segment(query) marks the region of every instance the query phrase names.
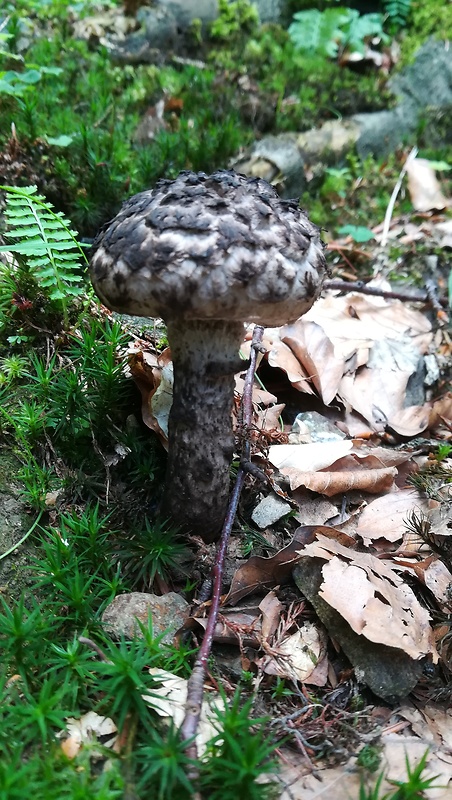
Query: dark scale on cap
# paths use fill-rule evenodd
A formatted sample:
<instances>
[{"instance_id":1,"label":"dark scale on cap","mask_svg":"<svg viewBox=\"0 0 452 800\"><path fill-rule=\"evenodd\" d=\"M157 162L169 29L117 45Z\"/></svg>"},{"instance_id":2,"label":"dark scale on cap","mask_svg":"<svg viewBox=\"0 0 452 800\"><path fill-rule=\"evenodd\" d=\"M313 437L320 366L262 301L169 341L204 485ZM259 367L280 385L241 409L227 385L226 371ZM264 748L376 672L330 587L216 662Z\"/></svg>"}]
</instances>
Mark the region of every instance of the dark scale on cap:
<instances>
[{"instance_id":1,"label":"dark scale on cap","mask_svg":"<svg viewBox=\"0 0 452 800\"><path fill-rule=\"evenodd\" d=\"M170 319L184 317L188 319L224 319L232 321L254 321L270 325L282 324L304 314L320 290L326 266L318 229L299 208L295 201L281 200L272 186L259 178L248 178L229 170L219 170L209 176L204 173L183 172L174 181L160 180L152 191L143 192L129 199L116 217L97 237L91 267L93 285L105 304L116 310L131 314L146 314Z\"/></svg>"}]
</instances>

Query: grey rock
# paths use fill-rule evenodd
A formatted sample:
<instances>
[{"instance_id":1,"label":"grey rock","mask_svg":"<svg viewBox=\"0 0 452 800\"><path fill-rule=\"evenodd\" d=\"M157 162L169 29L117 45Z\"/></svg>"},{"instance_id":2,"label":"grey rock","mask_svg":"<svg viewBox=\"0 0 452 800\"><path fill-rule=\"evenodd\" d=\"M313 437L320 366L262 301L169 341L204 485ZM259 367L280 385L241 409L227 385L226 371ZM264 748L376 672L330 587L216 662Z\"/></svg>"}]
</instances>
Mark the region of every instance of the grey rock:
<instances>
[{"instance_id":1,"label":"grey rock","mask_svg":"<svg viewBox=\"0 0 452 800\"><path fill-rule=\"evenodd\" d=\"M154 634L157 636L164 633L163 642L171 644L176 632L183 624L189 615L189 605L179 594L172 592L159 596L150 593L132 592L128 594L118 595L107 607L102 616L102 621L104 628L115 640L123 636L129 639L142 637L137 620L146 626L148 619L151 614Z\"/></svg>"},{"instance_id":2,"label":"grey rock","mask_svg":"<svg viewBox=\"0 0 452 800\"><path fill-rule=\"evenodd\" d=\"M289 443L303 443L308 441L315 442L324 442L337 441L346 438L346 434L339 430L337 426L328 420L321 413L314 411L302 412L297 415L293 423L291 431L289 435ZM306 439L306 430L308 431L309 439Z\"/></svg>"},{"instance_id":3,"label":"grey rock","mask_svg":"<svg viewBox=\"0 0 452 800\"><path fill-rule=\"evenodd\" d=\"M259 528L263 529L272 525L292 510L290 504L281 499L276 495L272 493L265 497L255 508L252 514L252 519Z\"/></svg>"},{"instance_id":4,"label":"grey rock","mask_svg":"<svg viewBox=\"0 0 452 800\"><path fill-rule=\"evenodd\" d=\"M409 694L421 677L423 667L422 662L413 660L404 651L381 644L373 643L364 636L356 634L340 614L319 596L319 590L323 580L322 569L324 563L321 559L308 557L301 560L293 571L294 581L300 590L314 607L318 616L332 636L336 640L355 669L355 673L358 680L365 683L377 696L389 702L395 702Z\"/></svg>"},{"instance_id":5,"label":"grey rock","mask_svg":"<svg viewBox=\"0 0 452 800\"><path fill-rule=\"evenodd\" d=\"M290 198L302 193L306 187L306 181L304 169L304 160L301 152L297 145L297 135L289 133L275 136L267 136L256 142L244 157L234 161L233 166L236 170L252 177L263 177L274 186L282 197ZM264 175L261 171L263 164L268 164L268 173Z\"/></svg>"},{"instance_id":6,"label":"grey rock","mask_svg":"<svg viewBox=\"0 0 452 800\"><path fill-rule=\"evenodd\" d=\"M204 25L213 21L217 18L219 9L218 0L158 0L157 6L168 11L176 21L179 28L186 30L194 19L200 19Z\"/></svg>"},{"instance_id":7,"label":"grey rock","mask_svg":"<svg viewBox=\"0 0 452 800\"><path fill-rule=\"evenodd\" d=\"M435 39L428 39L418 50L412 63L391 78L389 82L389 88L399 99L400 104L407 108L410 104L417 107L418 111L429 107L444 108L452 105L452 51L448 42Z\"/></svg>"},{"instance_id":8,"label":"grey rock","mask_svg":"<svg viewBox=\"0 0 452 800\"><path fill-rule=\"evenodd\" d=\"M378 112L358 114L343 120L330 120L320 127L301 133L282 134L264 138L253 145L232 164L246 175L263 178L274 184L283 197L299 196L307 187L303 168L307 166L318 176L329 165L338 163L354 146L362 159L371 154L383 158L405 142L415 142L420 120L424 118L429 124L423 135L423 141L439 147L442 143L435 120L438 115L451 113L452 109L452 50L445 42L429 39L418 51L411 65L404 68L389 81L389 87L397 100L394 108ZM451 129L445 121L443 139L447 139Z\"/></svg>"},{"instance_id":9,"label":"grey rock","mask_svg":"<svg viewBox=\"0 0 452 800\"><path fill-rule=\"evenodd\" d=\"M280 22L284 16L288 5L287 0L254 0L253 4L257 7L259 18L262 23L275 22Z\"/></svg>"}]
</instances>

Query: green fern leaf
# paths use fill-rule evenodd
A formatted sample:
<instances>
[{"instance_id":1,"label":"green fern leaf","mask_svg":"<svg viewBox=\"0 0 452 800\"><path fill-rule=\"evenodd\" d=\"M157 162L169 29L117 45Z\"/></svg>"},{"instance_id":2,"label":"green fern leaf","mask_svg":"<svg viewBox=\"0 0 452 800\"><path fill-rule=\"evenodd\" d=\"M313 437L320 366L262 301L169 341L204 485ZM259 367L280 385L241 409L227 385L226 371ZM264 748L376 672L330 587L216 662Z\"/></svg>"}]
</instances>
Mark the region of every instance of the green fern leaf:
<instances>
[{"instance_id":1,"label":"green fern leaf","mask_svg":"<svg viewBox=\"0 0 452 800\"><path fill-rule=\"evenodd\" d=\"M405 26L411 10L411 0L383 0L383 6L389 21L400 27Z\"/></svg>"},{"instance_id":2,"label":"green fern leaf","mask_svg":"<svg viewBox=\"0 0 452 800\"><path fill-rule=\"evenodd\" d=\"M356 9L342 7L325 9L322 13L316 9L299 12L294 15L294 20L288 30L290 37L298 49L317 53L332 57L336 57L340 48L346 47L352 51L364 52L366 38L377 35L384 39L383 28L383 16L378 13L360 15Z\"/></svg>"},{"instance_id":3,"label":"green fern leaf","mask_svg":"<svg viewBox=\"0 0 452 800\"><path fill-rule=\"evenodd\" d=\"M386 42L388 38L383 32L383 16L379 13L372 13L361 15L356 9L351 9L352 15L345 31L345 43L348 49L354 52L365 53L365 40L376 35Z\"/></svg>"},{"instance_id":4,"label":"green fern leaf","mask_svg":"<svg viewBox=\"0 0 452 800\"><path fill-rule=\"evenodd\" d=\"M288 32L293 42L298 49L335 57L344 35L342 29L350 19L351 10L346 8L331 8L321 12L316 9L311 9L294 14L294 21L289 27Z\"/></svg>"},{"instance_id":5,"label":"green fern leaf","mask_svg":"<svg viewBox=\"0 0 452 800\"><path fill-rule=\"evenodd\" d=\"M61 301L65 323L68 319L66 297L81 295L84 291L82 276L82 267L88 263L85 254L77 239L77 233L71 229L70 223L61 212L55 212L51 203L37 193L37 186L32 186L21 188L0 186L6 194L6 204L5 215L7 226L5 237L10 244L0 248L0 252L14 252L24 257L28 268L40 286L46 289L50 299Z\"/></svg>"}]
</instances>

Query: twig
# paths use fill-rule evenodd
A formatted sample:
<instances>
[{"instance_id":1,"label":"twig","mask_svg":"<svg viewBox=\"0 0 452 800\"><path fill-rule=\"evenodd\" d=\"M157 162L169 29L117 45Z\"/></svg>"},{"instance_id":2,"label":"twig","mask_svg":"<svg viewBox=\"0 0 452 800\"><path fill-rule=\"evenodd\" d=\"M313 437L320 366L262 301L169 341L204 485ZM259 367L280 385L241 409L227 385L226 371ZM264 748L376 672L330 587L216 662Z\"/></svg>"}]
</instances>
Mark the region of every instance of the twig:
<instances>
[{"instance_id":1,"label":"twig","mask_svg":"<svg viewBox=\"0 0 452 800\"><path fill-rule=\"evenodd\" d=\"M397 196L401 188L403 179L407 170L408 165L416 158L418 151L417 147L413 147L409 154L401 171L390 198L384 219L382 235L380 244L383 249L386 246L387 242L390 225L393 212Z\"/></svg>"},{"instance_id":2,"label":"twig","mask_svg":"<svg viewBox=\"0 0 452 800\"><path fill-rule=\"evenodd\" d=\"M433 279L427 278L425 282L426 293L429 299L431 305L435 311L440 317L444 313L442 307L444 305L448 305L446 298L443 298L439 295L437 286Z\"/></svg>"},{"instance_id":3,"label":"twig","mask_svg":"<svg viewBox=\"0 0 452 800\"><path fill-rule=\"evenodd\" d=\"M78 639L79 642L87 646L97 654L100 660L107 663L111 663L107 656L97 644L91 639L87 637L83 636L79 636Z\"/></svg>"},{"instance_id":4,"label":"twig","mask_svg":"<svg viewBox=\"0 0 452 800\"><path fill-rule=\"evenodd\" d=\"M204 684L207 673L207 664L213 641L213 636L219 609L225 557L229 539L246 473L241 465L237 473L236 482L230 500L219 543L215 565L212 570L213 588L210 610L202 643L198 653L192 673L188 681L185 714L180 730L182 740L187 741L187 754L194 761L197 757L196 736L201 714ZM243 423L245 431L251 426L252 418L252 390L258 349L262 341L264 329L260 326L255 326L253 334L249 367L246 374L242 399ZM245 438L242 454L242 460L248 461L250 457L250 444L249 439ZM189 777L196 779L196 767L191 770Z\"/></svg>"},{"instance_id":5,"label":"twig","mask_svg":"<svg viewBox=\"0 0 452 800\"><path fill-rule=\"evenodd\" d=\"M39 523L45 511L41 510L38 515L38 516L31 526L23 536L6 551L0 554L0 560L2 560L8 556L24 543L34 530Z\"/></svg>"},{"instance_id":6,"label":"twig","mask_svg":"<svg viewBox=\"0 0 452 800\"><path fill-rule=\"evenodd\" d=\"M337 290L347 292L357 292L362 294L382 297L386 299L397 299L408 302L417 302L426 303L434 305L430 291L422 292L398 292L386 290L373 286L369 286L362 281L350 282L337 279L331 279L324 282L324 289ZM435 299L442 307L448 307L448 299L444 296L440 296Z\"/></svg>"}]
</instances>

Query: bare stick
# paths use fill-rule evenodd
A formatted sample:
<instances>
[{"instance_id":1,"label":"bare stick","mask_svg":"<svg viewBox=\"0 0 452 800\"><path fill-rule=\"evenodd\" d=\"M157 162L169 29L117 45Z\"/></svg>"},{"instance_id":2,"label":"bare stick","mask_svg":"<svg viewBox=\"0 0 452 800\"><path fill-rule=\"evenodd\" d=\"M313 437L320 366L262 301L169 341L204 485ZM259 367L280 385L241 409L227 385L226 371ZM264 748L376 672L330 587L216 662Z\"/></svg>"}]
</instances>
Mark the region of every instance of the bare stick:
<instances>
[{"instance_id":1,"label":"bare stick","mask_svg":"<svg viewBox=\"0 0 452 800\"><path fill-rule=\"evenodd\" d=\"M187 700L185 710L185 716L180 729L181 738L185 741L190 740L187 749L187 753L191 759L197 759L196 734L201 714L204 685L207 672L207 664L213 641L213 636L219 609L225 556L231 531L238 505L240 494L246 473L241 465L238 471L235 485L230 500L219 543L215 565L212 570L213 582L213 589L210 609L202 644L199 650L192 673L189 679L187 689ZM252 390L258 349L262 340L264 329L260 326L255 326L253 334L249 367L246 375L242 400L243 419L243 426L245 431L250 427L252 419ZM242 459L249 460L250 452L249 438L245 437L242 455ZM190 778L196 778L191 771Z\"/></svg>"},{"instance_id":2,"label":"bare stick","mask_svg":"<svg viewBox=\"0 0 452 800\"><path fill-rule=\"evenodd\" d=\"M100 660L107 663L111 663L108 658L99 646L91 639L83 636L79 636L78 639L79 642L87 646L97 654Z\"/></svg>"},{"instance_id":3,"label":"bare stick","mask_svg":"<svg viewBox=\"0 0 452 800\"><path fill-rule=\"evenodd\" d=\"M398 292L385 290L374 286L369 286L362 281L350 282L337 279L333 279L324 281L324 289L337 290L347 292L357 292L362 294L382 297L386 299L397 299L407 302L416 302L427 303L433 305L435 309L437 308L432 296L432 290L427 287L427 292ZM448 300L445 296L436 297L436 302L444 307L448 307Z\"/></svg>"},{"instance_id":4,"label":"bare stick","mask_svg":"<svg viewBox=\"0 0 452 800\"><path fill-rule=\"evenodd\" d=\"M418 152L418 150L415 146L410 152L401 171L398 179L395 185L388 204L384 219L382 235L380 243L382 248L386 246L387 242L390 224L397 196L402 185L402 182L408 166L416 157Z\"/></svg>"}]
</instances>

